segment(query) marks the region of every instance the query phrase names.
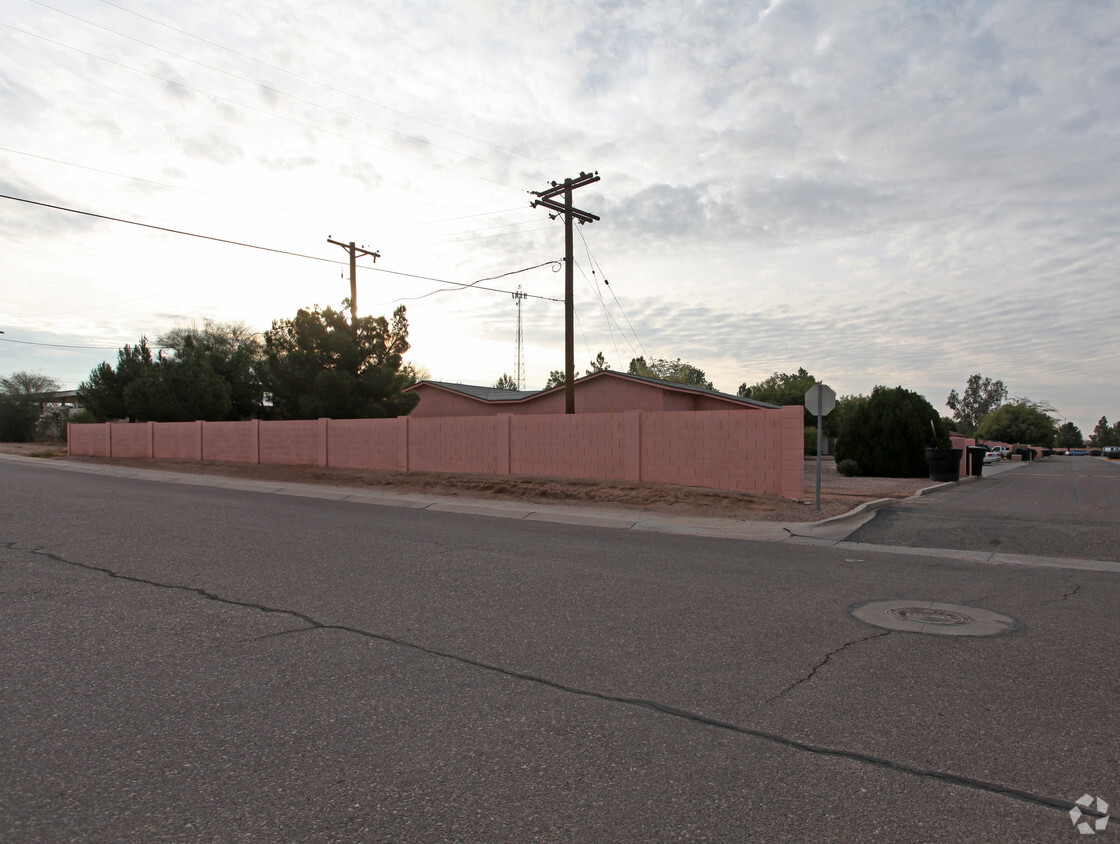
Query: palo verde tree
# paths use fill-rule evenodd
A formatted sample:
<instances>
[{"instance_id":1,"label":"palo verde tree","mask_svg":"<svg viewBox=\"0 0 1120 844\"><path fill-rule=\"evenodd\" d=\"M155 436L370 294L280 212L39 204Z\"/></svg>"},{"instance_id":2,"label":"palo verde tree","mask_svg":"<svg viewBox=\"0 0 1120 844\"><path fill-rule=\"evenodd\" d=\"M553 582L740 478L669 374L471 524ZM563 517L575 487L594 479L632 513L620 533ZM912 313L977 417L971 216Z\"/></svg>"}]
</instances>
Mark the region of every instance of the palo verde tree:
<instances>
[{"instance_id":1,"label":"palo verde tree","mask_svg":"<svg viewBox=\"0 0 1120 844\"><path fill-rule=\"evenodd\" d=\"M966 436L973 436L984 417L998 408L1005 402L1008 396L1008 391L1002 381L983 377L978 373L969 376L963 396L953 389L946 400L946 404L953 412L957 431Z\"/></svg>"},{"instance_id":2,"label":"palo verde tree","mask_svg":"<svg viewBox=\"0 0 1120 844\"><path fill-rule=\"evenodd\" d=\"M863 475L881 477L924 477L930 473L924 450L928 447L948 447L950 440L939 415L923 396L901 387L891 388L876 386L869 397L856 400L844 415L835 451L835 458L838 464L846 460L854 460Z\"/></svg>"},{"instance_id":3,"label":"palo verde tree","mask_svg":"<svg viewBox=\"0 0 1120 844\"><path fill-rule=\"evenodd\" d=\"M264 382L280 415L287 419L395 417L409 413L420 399L415 393L402 393L414 380L414 374L403 363L403 356L408 349L408 325L404 305L395 309L391 322L384 317L361 316L352 326L344 312L316 306L312 310L300 309L294 318L275 321L265 336Z\"/></svg>"}]
</instances>

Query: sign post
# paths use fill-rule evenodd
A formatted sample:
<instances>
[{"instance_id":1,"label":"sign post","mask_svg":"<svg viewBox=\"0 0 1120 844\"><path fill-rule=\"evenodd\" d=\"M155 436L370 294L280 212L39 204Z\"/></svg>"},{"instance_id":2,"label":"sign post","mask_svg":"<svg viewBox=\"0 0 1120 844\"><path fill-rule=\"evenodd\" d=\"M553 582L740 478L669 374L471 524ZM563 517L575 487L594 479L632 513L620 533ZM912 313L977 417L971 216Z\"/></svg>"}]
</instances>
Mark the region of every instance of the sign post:
<instances>
[{"instance_id":1,"label":"sign post","mask_svg":"<svg viewBox=\"0 0 1120 844\"><path fill-rule=\"evenodd\" d=\"M807 409L816 415L817 438L816 495L816 510L821 511L822 437L822 419L832 411L835 407L836 396L834 391L826 385L817 383L806 392L804 404Z\"/></svg>"}]
</instances>

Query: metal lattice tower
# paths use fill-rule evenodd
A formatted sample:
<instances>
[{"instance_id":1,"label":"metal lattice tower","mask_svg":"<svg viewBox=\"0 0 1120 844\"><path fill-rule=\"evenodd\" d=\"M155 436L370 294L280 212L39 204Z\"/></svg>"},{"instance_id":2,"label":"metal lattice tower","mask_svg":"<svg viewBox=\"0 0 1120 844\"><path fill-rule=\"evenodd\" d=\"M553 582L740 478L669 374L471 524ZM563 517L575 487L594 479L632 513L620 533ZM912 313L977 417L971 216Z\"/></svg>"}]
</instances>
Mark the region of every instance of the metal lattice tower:
<instances>
[{"instance_id":1,"label":"metal lattice tower","mask_svg":"<svg viewBox=\"0 0 1120 844\"><path fill-rule=\"evenodd\" d=\"M516 354L515 377L517 391L524 389L525 370L521 305L527 294L522 292L522 288L519 284L516 292L511 294L516 303L517 311Z\"/></svg>"}]
</instances>

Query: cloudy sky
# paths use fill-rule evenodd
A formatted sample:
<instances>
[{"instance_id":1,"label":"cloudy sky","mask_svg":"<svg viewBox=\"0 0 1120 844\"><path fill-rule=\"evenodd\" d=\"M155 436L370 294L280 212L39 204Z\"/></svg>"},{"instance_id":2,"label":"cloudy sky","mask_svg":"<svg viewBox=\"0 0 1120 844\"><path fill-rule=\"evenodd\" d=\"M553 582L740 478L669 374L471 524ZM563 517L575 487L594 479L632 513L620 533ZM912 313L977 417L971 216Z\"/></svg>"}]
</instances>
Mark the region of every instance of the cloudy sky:
<instances>
[{"instance_id":1,"label":"cloudy sky","mask_svg":"<svg viewBox=\"0 0 1120 844\"><path fill-rule=\"evenodd\" d=\"M689 360L725 391L803 366L842 395L902 384L938 406L974 372L1004 380L1013 395L1049 401L1087 434L1101 415L1120 418L1120 284L1120 4L1095 0L979 1L748 0L683 2L442 0L230 4L224 0L4 0L0 10L0 373L37 370L73 388L121 345L203 318L244 321L258 331L310 304L337 306L349 293L345 251L326 240L354 241L382 254L359 262L358 310L379 315L407 305L413 360L440 380L487 384L515 370L516 288L521 285L527 388L537 388L563 363L563 224L530 205L530 192L588 170L602 179L576 192L576 205L602 218L576 230L576 361L582 368L600 350L620 370L635 356Z\"/></svg>"}]
</instances>

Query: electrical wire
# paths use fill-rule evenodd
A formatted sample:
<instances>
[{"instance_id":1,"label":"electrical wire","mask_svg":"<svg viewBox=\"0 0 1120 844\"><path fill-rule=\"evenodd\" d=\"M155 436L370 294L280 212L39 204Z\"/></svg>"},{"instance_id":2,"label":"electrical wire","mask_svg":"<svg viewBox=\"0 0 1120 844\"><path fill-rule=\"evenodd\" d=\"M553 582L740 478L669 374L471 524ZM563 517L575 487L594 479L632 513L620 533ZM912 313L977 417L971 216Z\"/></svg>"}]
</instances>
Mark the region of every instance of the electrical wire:
<instances>
[{"instance_id":1,"label":"electrical wire","mask_svg":"<svg viewBox=\"0 0 1120 844\"><path fill-rule=\"evenodd\" d=\"M455 288L446 288L434 290L422 295L410 297L402 297L377 304L381 306L406 301L413 301L430 297L439 293L450 292L455 292L461 289L471 288L485 290L492 289L478 286L482 281L493 280L525 272L542 267L552 265L554 273L558 272L563 265L562 260L554 259L533 266L504 273L498 275L477 280L469 284L462 284ZM564 300L519 292L510 292L514 295L560 303ZM377 270L377 267L363 267L367 269ZM446 283L459 284L453 282Z\"/></svg>"},{"instance_id":2,"label":"electrical wire","mask_svg":"<svg viewBox=\"0 0 1120 844\"><path fill-rule=\"evenodd\" d=\"M137 182L142 184L204 196L303 216L310 216L304 211L256 202L235 197L203 191L85 165L2 146L0 151ZM436 220L379 227L391 231L503 214L526 210L525 205L512 208L506 208L493 211ZM446 236L452 238L498 228L520 225L528 225L531 221L509 223L452 233ZM429 238L402 242L397 246L407 246L415 244L449 243L464 242L473 238L464 238L460 240L433 240ZM541 227L524 231L537 231L546 227ZM515 252L520 250L499 250ZM510 232L516 234L521 232Z\"/></svg>"},{"instance_id":3,"label":"electrical wire","mask_svg":"<svg viewBox=\"0 0 1120 844\"><path fill-rule=\"evenodd\" d=\"M41 342L14 340L15 339L0 338L0 342L55 348L80 349L109 350L113 350L118 347L106 346L76 345L47 343Z\"/></svg>"},{"instance_id":4,"label":"electrical wire","mask_svg":"<svg viewBox=\"0 0 1120 844\"><path fill-rule=\"evenodd\" d=\"M103 220L131 225L168 233L277 254L332 264L338 266L347 266L348 262L300 253L176 229L95 213L4 194L0 194L0 198ZM372 266L363 268L371 271L445 284L449 284L461 288L470 288L512 295L513 291L480 286L478 282L489 279L480 279L476 282L466 283L392 270ZM525 294L531 298L557 302L563 300L532 294Z\"/></svg>"},{"instance_id":5,"label":"electrical wire","mask_svg":"<svg viewBox=\"0 0 1120 844\"><path fill-rule=\"evenodd\" d=\"M609 282L603 273L603 281L619 309L622 312L628 326L644 357L649 357L641 340L633 326L625 310L621 304ZM598 266L601 273L601 265L592 257L590 249L582 230L580 226L579 233L588 254L589 260L592 261L594 266ZM634 350L632 344L630 349Z\"/></svg>"}]
</instances>

